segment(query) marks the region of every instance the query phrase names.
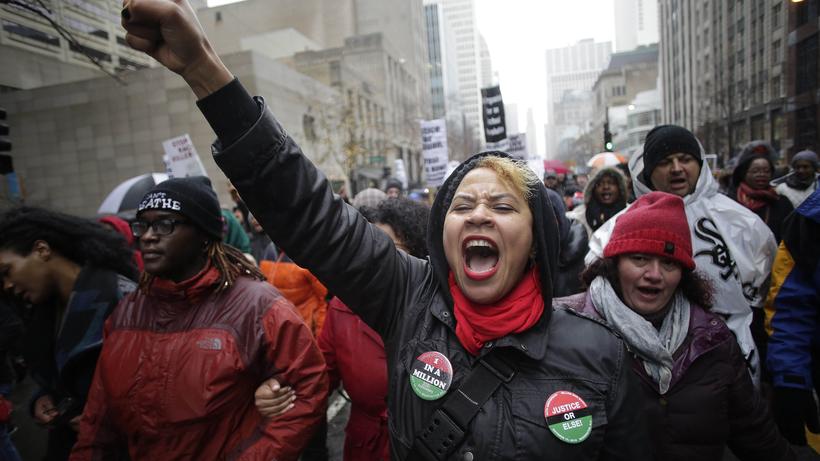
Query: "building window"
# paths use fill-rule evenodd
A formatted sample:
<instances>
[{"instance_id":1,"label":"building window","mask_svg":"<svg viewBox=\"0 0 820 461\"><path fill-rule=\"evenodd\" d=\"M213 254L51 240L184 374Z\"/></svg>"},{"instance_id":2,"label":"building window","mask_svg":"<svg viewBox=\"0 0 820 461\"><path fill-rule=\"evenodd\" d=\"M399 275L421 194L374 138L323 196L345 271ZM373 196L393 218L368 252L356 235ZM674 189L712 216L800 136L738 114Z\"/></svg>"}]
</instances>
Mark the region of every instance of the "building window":
<instances>
[{"instance_id":1,"label":"building window","mask_svg":"<svg viewBox=\"0 0 820 461\"><path fill-rule=\"evenodd\" d=\"M785 133L785 120L780 109L772 111L770 116L771 124L771 142L773 147L778 151L781 147L781 142Z\"/></svg>"},{"instance_id":2,"label":"building window","mask_svg":"<svg viewBox=\"0 0 820 461\"><path fill-rule=\"evenodd\" d=\"M771 21L772 25L772 29L776 29L780 27L781 23L782 3L776 3L772 8L772 16Z\"/></svg>"},{"instance_id":3,"label":"building window","mask_svg":"<svg viewBox=\"0 0 820 461\"><path fill-rule=\"evenodd\" d=\"M816 0L809 0L796 4L796 21L798 27L808 23L810 21L817 17L820 17L820 1Z\"/></svg>"},{"instance_id":4,"label":"building window","mask_svg":"<svg viewBox=\"0 0 820 461\"><path fill-rule=\"evenodd\" d=\"M107 53L81 44L70 43L70 49L75 52L90 56L100 61L109 62L113 61L111 55Z\"/></svg>"},{"instance_id":5,"label":"building window","mask_svg":"<svg viewBox=\"0 0 820 461\"><path fill-rule=\"evenodd\" d=\"M811 37L797 44L795 82L796 94L800 94L804 92L813 90L817 88L818 54L818 37L820 34L816 34Z\"/></svg>"},{"instance_id":6,"label":"building window","mask_svg":"<svg viewBox=\"0 0 820 461\"><path fill-rule=\"evenodd\" d=\"M135 62L122 57L118 57L119 61L120 70L137 70L142 69L147 67L146 65Z\"/></svg>"},{"instance_id":7,"label":"building window","mask_svg":"<svg viewBox=\"0 0 820 461\"><path fill-rule=\"evenodd\" d=\"M781 63L780 53L781 51L781 41L779 39L773 42L772 49L772 65L775 66Z\"/></svg>"},{"instance_id":8,"label":"building window","mask_svg":"<svg viewBox=\"0 0 820 461\"><path fill-rule=\"evenodd\" d=\"M13 22L4 19L2 22L4 30L9 34L11 38L23 39L24 43L45 45L48 47L60 47L60 42L59 38L53 35Z\"/></svg>"},{"instance_id":9,"label":"building window","mask_svg":"<svg viewBox=\"0 0 820 461\"><path fill-rule=\"evenodd\" d=\"M99 27L67 15L65 15L63 19L65 23L75 30L84 33L107 40L109 36L108 32Z\"/></svg>"}]
</instances>

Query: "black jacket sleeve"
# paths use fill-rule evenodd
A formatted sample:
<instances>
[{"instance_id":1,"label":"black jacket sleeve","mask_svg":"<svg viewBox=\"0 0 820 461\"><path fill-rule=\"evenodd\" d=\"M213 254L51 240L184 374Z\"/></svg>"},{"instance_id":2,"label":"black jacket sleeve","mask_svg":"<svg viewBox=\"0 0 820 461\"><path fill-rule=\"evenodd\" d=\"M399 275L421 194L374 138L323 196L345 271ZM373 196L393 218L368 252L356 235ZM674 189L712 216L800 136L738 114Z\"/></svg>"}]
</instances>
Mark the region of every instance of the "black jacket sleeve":
<instances>
[{"instance_id":1,"label":"black jacket sleeve","mask_svg":"<svg viewBox=\"0 0 820 461\"><path fill-rule=\"evenodd\" d=\"M229 146L217 141L213 147L215 161L235 186L250 210L276 244L280 247L299 265L308 269L367 323L385 338L392 335L402 310L408 303L408 288L417 283L414 279L423 276L424 262L397 250L388 236L367 222L355 209L333 194L328 180L309 160L274 118L261 98L256 98L260 115L252 127Z\"/></svg>"},{"instance_id":2,"label":"black jacket sleeve","mask_svg":"<svg viewBox=\"0 0 820 461\"><path fill-rule=\"evenodd\" d=\"M797 459L789 444L779 432L763 398L753 384L747 369L744 358L736 341L730 340L726 342L729 357L734 369L733 381L730 385L728 407L730 428L729 447L738 458L744 461L784 461Z\"/></svg>"},{"instance_id":3,"label":"black jacket sleeve","mask_svg":"<svg viewBox=\"0 0 820 461\"><path fill-rule=\"evenodd\" d=\"M619 363L616 376L612 377L611 391L607 403L607 427L601 455L598 459L607 461L620 460L652 460L650 446L649 429L646 418L641 413L643 395L636 375L632 372L630 357L626 347L622 345L619 355Z\"/></svg>"}]
</instances>

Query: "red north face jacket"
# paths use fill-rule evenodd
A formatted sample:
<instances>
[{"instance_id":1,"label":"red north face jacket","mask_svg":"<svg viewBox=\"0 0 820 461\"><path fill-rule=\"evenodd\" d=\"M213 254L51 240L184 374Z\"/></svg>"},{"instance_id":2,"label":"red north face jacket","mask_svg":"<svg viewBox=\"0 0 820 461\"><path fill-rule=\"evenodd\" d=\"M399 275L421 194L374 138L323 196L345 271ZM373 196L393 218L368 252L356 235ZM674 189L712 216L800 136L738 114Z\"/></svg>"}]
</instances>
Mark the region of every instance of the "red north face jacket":
<instances>
[{"instance_id":1,"label":"red north face jacket","mask_svg":"<svg viewBox=\"0 0 820 461\"><path fill-rule=\"evenodd\" d=\"M240 276L229 290L218 294L214 292L218 276L216 269L209 267L191 280L177 284L164 280L155 280L147 290L139 290L125 298L106 322L104 343L81 423L79 439L71 455L71 461L114 459L127 450L131 460L296 460L317 424L325 415L328 383L323 358L311 333L290 304L267 283ZM295 408L271 421L264 420L254 406L254 390L269 376L292 385L296 392Z\"/></svg>"}]
</instances>

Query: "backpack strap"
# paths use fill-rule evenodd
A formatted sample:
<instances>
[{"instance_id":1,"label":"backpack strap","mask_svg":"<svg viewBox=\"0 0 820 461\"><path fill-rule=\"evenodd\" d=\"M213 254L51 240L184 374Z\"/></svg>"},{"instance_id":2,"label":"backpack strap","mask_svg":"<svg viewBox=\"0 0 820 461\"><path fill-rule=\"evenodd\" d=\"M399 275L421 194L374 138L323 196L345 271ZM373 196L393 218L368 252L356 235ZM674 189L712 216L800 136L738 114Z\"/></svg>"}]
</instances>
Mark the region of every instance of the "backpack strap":
<instances>
[{"instance_id":1,"label":"backpack strap","mask_svg":"<svg viewBox=\"0 0 820 461\"><path fill-rule=\"evenodd\" d=\"M479 359L478 365L474 367L459 388L454 390L435 411L431 416L428 423L416 437L407 459L423 459L429 461L444 461L452 451L461 444L467 433L467 426L502 383L509 383L515 375L516 371L501 354L497 348Z\"/></svg>"}]
</instances>

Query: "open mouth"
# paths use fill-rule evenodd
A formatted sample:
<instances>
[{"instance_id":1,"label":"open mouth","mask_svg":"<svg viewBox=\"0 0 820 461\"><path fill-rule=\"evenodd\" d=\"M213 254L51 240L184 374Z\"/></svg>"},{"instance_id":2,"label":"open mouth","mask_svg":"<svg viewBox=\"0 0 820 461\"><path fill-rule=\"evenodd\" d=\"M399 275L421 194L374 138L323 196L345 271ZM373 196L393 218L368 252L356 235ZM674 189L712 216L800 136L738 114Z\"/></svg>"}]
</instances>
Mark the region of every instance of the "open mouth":
<instances>
[{"instance_id":1,"label":"open mouth","mask_svg":"<svg viewBox=\"0 0 820 461\"><path fill-rule=\"evenodd\" d=\"M677 177L679 178L672 178L670 181L671 188L678 189L686 186L687 182L685 178L681 177Z\"/></svg>"},{"instance_id":2,"label":"open mouth","mask_svg":"<svg viewBox=\"0 0 820 461\"><path fill-rule=\"evenodd\" d=\"M661 293L662 290L660 288L646 287L636 287L640 294L647 298L653 298Z\"/></svg>"},{"instance_id":3,"label":"open mouth","mask_svg":"<svg viewBox=\"0 0 820 461\"><path fill-rule=\"evenodd\" d=\"M497 247L493 241L485 238L469 238L463 243L464 266L464 270L467 277L473 280L484 280L492 276L497 270L499 258L499 253Z\"/></svg>"}]
</instances>

